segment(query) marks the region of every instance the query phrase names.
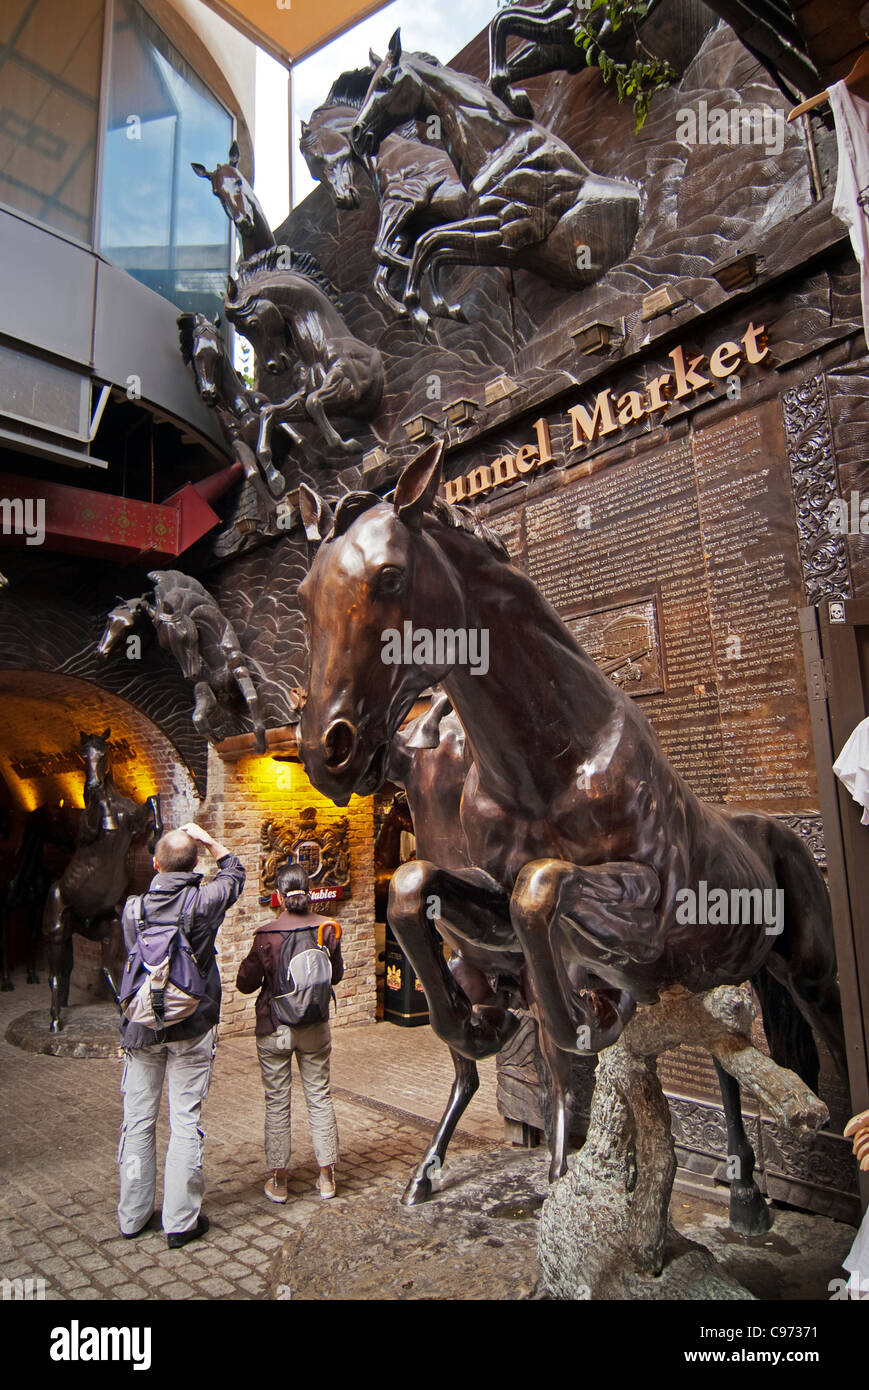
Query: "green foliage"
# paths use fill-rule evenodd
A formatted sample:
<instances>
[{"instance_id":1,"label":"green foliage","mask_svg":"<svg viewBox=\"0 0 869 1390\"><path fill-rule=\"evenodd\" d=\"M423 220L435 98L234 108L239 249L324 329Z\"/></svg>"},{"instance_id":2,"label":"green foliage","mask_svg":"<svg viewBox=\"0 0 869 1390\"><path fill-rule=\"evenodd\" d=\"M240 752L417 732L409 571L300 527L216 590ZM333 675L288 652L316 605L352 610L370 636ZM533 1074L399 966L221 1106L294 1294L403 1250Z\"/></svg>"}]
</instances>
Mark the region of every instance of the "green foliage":
<instances>
[{"instance_id":1,"label":"green foliage","mask_svg":"<svg viewBox=\"0 0 869 1390\"><path fill-rule=\"evenodd\" d=\"M653 96L670 85L677 75L667 62L659 59L644 46L637 33L637 25L647 14L649 7L647 0L592 0L587 9L585 21L579 24L576 39L577 46L584 49L587 65L598 67L605 83L614 80L619 102L631 99L636 122L635 133L639 133L648 114ZM599 38L599 26L592 26L592 16L599 11L605 11L600 17L601 23L609 22L615 33L625 24L631 24L636 35L635 54L630 63L617 62L607 54Z\"/></svg>"}]
</instances>

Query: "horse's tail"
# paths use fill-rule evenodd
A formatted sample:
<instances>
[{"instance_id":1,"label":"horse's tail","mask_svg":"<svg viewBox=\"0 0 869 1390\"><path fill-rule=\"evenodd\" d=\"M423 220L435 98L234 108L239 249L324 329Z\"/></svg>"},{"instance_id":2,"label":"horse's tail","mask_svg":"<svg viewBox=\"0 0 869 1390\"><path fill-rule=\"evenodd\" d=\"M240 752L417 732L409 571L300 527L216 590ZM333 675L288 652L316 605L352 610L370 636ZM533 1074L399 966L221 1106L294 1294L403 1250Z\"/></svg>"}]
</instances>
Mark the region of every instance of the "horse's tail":
<instances>
[{"instance_id":1,"label":"horse's tail","mask_svg":"<svg viewBox=\"0 0 869 1390\"><path fill-rule=\"evenodd\" d=\"M780 1066L796 1072L812 1091L816 1091L819 1074L819 1055L812 1030L798 1009L789 991L772 976L764 966L751 980L760 1000L764 1029L772 1058Z\"/></svg>"}]
</instances>

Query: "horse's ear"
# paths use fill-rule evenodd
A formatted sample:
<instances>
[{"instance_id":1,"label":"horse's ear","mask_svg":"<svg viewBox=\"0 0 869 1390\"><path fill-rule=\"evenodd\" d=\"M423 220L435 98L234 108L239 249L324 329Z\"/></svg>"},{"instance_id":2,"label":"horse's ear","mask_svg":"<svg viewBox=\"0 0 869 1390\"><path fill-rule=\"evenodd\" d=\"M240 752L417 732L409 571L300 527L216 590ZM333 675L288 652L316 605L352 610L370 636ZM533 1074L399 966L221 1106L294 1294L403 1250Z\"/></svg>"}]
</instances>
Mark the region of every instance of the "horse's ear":
<instances>
[{"instance_id":1,"label":"horse's ear","mask_svg":"<svg viewBox=\"0 0 869 1390\"><path fill-rule=\"evenodd\" d=\"M100 736L103 741L106 742L108 741L111 733L111 728L107 727Z\"/></svg>"},{"instance_id":2,"label":"horse's ear","mask_svg":"<svg viewBox=\"0 0 869 1390\"><path fill-rule=\"evenodd\" d=\"M369 61L372 68L376 70L381 64L382 60L371 47L369 50Z\"/></svg>"},{"instance_id":3,"label":"horse's ear","mask_svg":"<svg viewBox=\"0 0 869 1390\"><path fill-rule=\"evenodd\" d=\"M424 515L431 507L441 482L442 468L443 440L433 442L404 469L395 488L394 499L394 510L400 520L413 529L420 529Z\"/></svg>"},{"instance_id":4,"label":"horse's ear","mask_svg":"<svg viewBox=\"0 0 869 1390\"><path fill-rule=\"evenodd\" d=\"M332 512L328 504L306 484L302 483L299 490L299 503L302 520L306 536L309 541L322 541L332 528L333 520Z\"/></svg>"},{"instance_id":5,"label":"horse's ear","mask_svg":"<svg viewBox=\"0 0 869 1390\"><path fill-rule=\"evenodd\" d=\"M234 167L238 167L240 160L240 149L237 141L233 140L229 152L229 163Z\"/></svg>"},{"instance_id":6,"label":"horse's ear","mask_svg":"<svg viewBox=\"0 0 869 1390\"><path fill-rule=\"evenodd\" d=\"M213 323L214 328L219 331L221 322L219 313L214 316Z\"/></svg>"},{"instance_id":7,"label":"horse's ear","mask_svg":"<svg viewBox=\"0 0 869 1390\"><path fill-rule=\"evenodd\" d=\"M400 28L397 28L389 42L387 56L393 66L399 62L402 52Z\"/></svg>"},{"instance_id":8,"label":"horse's ear","mask_svg":"<svg viewBox=\"0 0 869 1390\"><path fill-rule=\"evenodd\" d=\"M83 746L87 743L90 736L84 731L80 730L79 732L80 736L80 741Z\"/></svg>"},{"instance_id":9,"label":"horse's ear","mask_svg":"<svg viewBox=\"0 0 869 1390\"><path fill-rule=\"evenodd\" d=\"M304 141L309 137L311 128L309 123L302 119L301 124L301 137Z\"/></svg>"},{"instance_id":10,"label":"horse's ear","mask_svg":"<svg viewBox=\"0 0 869 1390\"><path fill-rule=\"evenodd\" d=\"M191 165L192 170L201 178L211 179L210 173L202 163L196 162L192 162Z\"/></svg>"},{"instance_id":11,"label":"horse's ear","mask_svg":"<svg viewBox=\"0 0 869 1390\"><path fill-rule=\"evenodd\" d=\"M236 280L232 276L228 276L227 281L227 285L225 295L225 303L234 303L238 297L238 288Z\"/></svg>"}]
</instances>

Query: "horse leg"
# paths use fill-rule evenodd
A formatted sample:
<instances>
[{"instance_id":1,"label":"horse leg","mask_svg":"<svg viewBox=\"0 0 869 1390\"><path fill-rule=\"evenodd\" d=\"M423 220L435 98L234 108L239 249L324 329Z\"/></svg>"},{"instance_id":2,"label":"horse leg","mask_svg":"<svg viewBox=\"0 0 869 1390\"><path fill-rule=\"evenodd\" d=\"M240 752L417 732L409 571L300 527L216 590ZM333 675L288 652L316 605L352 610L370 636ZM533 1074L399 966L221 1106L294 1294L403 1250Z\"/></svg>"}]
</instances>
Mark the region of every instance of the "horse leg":
<instances>
[{"instance_id":1,"label":"horse leg","mask_svg":"<svg viewBox=\"0 0 869 1390\"><path fill-rule=\"evenodd\" d=\"M378 297L388 310L398 317L406 317L408 312L405 306L393 297L388 288L388 282L390 267L381 262L377 267L373 279L372 286Z\"/></svg>"},{"instance_id":2,"label":"horse leg","mask_svg":"<svg viewBox=\"0 0 869 1390\"><path fill-rule=\"evenodd\" d=\"M420 285L423 272L429 269L429 261L436 265L442 262L467 263L472 264L482 259L481 254L486 249L497 253L502 247L501 225L497 217L488 214L459 220L430 229L419 237L415 244L408 276L404 299L411 315L420 327L426 328L429 316L420 308Z\"/></svg>"},{"instance_id":3,"label":"horse leg","mask_svg":"<svg viewBox=\"0 0 869 1390\"><path fill-rule=\"evenodd\" d=\"M520 1022L501 1000L471 1003L444 960L441 939L433 925L436 918L449 925L451 934L475 943L483 941L492 949L516 947L509 921L507 893L489 875L478 869L450 871L421 860L402 864L392 877L389 892L388 921L422 984L434 1030L449 1046L471 1060L495 1054L515 1032Z\"/></svg>"},{"instance_id":4,"label":"horse leg","mask_svg":"<svg viewBox=\"0 0 869 1390\"><path fill-rule=\"evenodd\" d=\"M305 410L317 426L329 444L345 453L359 453L363 446L355 439L344 440L333 427L326 414L325 403L335 394L333 385L328 378L323 385L310 393L305 400Z\"/></svg>"},{"instance_id":5,"label":"horse leg","mask_svg":"<svg viewBox=\"0 0 869 1390\"><path fill-rule=\"evenodd\" d=\"M214 742L214 737L210 722L210 715L217 705L217 700L209 683L205 681L198 681L194 688L194 709L192 717L192 721L197 732L203 737L210 741Z\"/></svg>"},{"instance_id":6,"label":"horse leg","mask_svg":"<svg viewBox=\"0 0 869 1390\"><path fill-rule=\"evenodd\" d=\"M530 862L519 872L510 902L510 918L524 953L533 996L540 1010L540 1020L548 1029L555 1045L569 1052L597 1052L617 1041L637 1002L626 991L604 986L580 994L560 971L553 944L560 934L567 948L593 971L596 964L611 969L657 960L662 950L654 908L660 893L660 882L654 870L639 863L621 862L584 868L565 861L550 859Z\"/></svg>"},{"instance_id":7,"label":"horse leg","mask_svg":"<svg viewBox=\"0 0 869 1390\"><path fill-rule=\"evenodd\" d=\"M770 1210L754 1180L755 1154L746 1134L743 1121L739 1083L721 1065L717 1059L713 1059L723 1102L727 1132L728 1167L735 1165L736 1171L731 1180L729 1214L731 1228L742 1236L762 1235L770 1228L772 1221Z\"/></svg>"},{"instance_id":8,"label":"horse leg","mask_svg":"<svg viewBox=\"0 0 869 1390\"><path fill-rule=\"evenodd\" d=\"M237 660L230 662L230 669L244 700L254 727L255 739L255 748L258 753L264 753L266 749L266 735L261 713L258 694L254 683L247 666L240 654Z\"/></svg>"},{"instance_id":9,"label":"horse leg","mask_svg":"<svg viewBox=\"0 0 869 1390\"><path fill-rule=\"evenodd\" d=\"M120 980L126 955L120 918L116 913L110 918L104 919L101 925L100 944L103 970L113 989L117 992L117 981Z\"/></svg>"},{"instance_id":10,"label":"horse leg","mask_svg":"<svg viewBox=\"0 0 869 1390\"><path fill-rule=\"evenodd\" d=\"M50 888L44 909L43 930L46 939L50 990L50 1030L53 1034L62 1030L61 1009L68 1006L69 987L73 961L71 912L65 904L58 883L54 882Z\"/></svg>"},{"instance_id":11,"label":"horse leg","mask_svg":"<svg viewBox=\"0 0 869 1390\"><path fill-rule=\"evenodd\" d=\"M567 1170L567 1163L572 1095L571 1090L571 1054L556 1046L544 1024L538 1022L538 1042L545 1069L551 1121L551 1134L547 1135L549 1141L551 1158L549 1172L550 1183L564 1176Z\"/></svg>"},{"instance_id":12,"label":"horse leg","mask_svg":"<svg viewBox=\"0 0 869 1390\"><path fill-rule=\"evenodd\" d=\"M429 1200L433 1194L432 1179L441 1171L448 1145L457 1124L479 1086L477 1063L450 1048L450 1052L455 1070L455 1077L447 1105L431 1143L413 1176L408 1183L401 1199L402 1205L413 1206Z\"/></svg>"},{"instance_id":13,"label":"horse leg","mask_svg":"<svg viewBox=\"0 0 869 1390\"><path fill-rule=\"evenodd\" d=\"M26 983L31 984L40 984L37 968L38 947L44 910L44 899L37 898L30 906L29 915L27 950Z\"/></svg>"},{"instance_id":14,"label":"horse leg","mask_svg":"<svg viewBox=\"0 0 869 1390\"><path fill-rule=\"evenodd\" d=\"M544 6L542 12L539 6L526 9L511 6L497 14L490 25L490 67L489 84L493 92L500 97L515 115L531 120L534 116L533 107L526 93L513 90L509 83L512 74L506 51L507 35L534 40L550 38L554 30L565 29L575 20L575 13L560 0L555 0L551 4Z\"/></svg>"},{"instance_id":15,"label":"horse leg","mask_svg":"<svg viewBox=\"0 0 869 1390\"><path fill-rule=\"evenodd\" d=\"M284 478L274 465L261 463L248 444L237 437L233 442L233 448L236 458L242 465L246 477L252 484L267 506L271 506L274 498L282 495L286 487ZM299 436L292 430L296 442L300 442Z\"/></svg>"}]
</instances>

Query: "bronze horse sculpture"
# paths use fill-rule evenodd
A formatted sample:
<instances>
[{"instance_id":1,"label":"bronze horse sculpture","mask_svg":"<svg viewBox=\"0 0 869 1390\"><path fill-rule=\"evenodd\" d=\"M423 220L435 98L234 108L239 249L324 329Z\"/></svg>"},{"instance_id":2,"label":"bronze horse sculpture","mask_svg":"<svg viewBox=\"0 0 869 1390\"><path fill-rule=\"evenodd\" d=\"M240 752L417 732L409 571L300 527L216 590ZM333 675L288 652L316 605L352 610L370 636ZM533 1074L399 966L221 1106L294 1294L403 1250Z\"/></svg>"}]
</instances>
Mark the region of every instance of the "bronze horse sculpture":
<instances>
[{"instance_id":1,"label":"bronze horse sculpture","mask_svg":"<svg viewBox=\"0 0 869 1390\"><path fill-rule=\"evenodd\" d=\"M150 853L163 831L159 796L152 796L138 805L117 790L111 772L110 728L99 735L80 734L85 771L84 811L75 851L61 877L51 885L44 909L43 930L47 945L50 991L50 1032L62 1031L61 1009L67 1007L73 960L72 938L74 931L101 943L104 973L112 980L124 955L119 916L132 882L128 855L134 840L147 835Z\"/></svg>"},{"instance_id":2,"label":"bronze horse sculpture","mask_svg":"<svg viewBox=\"0 0 869 1390\"><path fill-rule=\"evenodd\" d=\"M605 8L593 12L579 0L510 0L496 13L489 26L489 84L515 114L531 119L534 111L526 93L511 86L514 82L559 70L576 74L586 69L586 55L579 41L580 31L591 30L597 46L614 62L630 62L632 43L641 44L644 25L654 15L668 25L671 33L662 45L658 38L648 40L678 77L696 51L709 24L704 22L701 6L678 0L651 0L635 24L630 19L615 30ZM792 102L824 85L807 51L804 40L786 0L702 0L705 7L724 20ZM508 58L507 47L511 36L526 39Z\"/></svg>"},{"instance_id":3,"label":"bronze horse sculpture","mask_svg":"<svg viewBox=\"0 0 869 1390\"><path fill-rule=\"evenodd\" d=\"M412 119L438 118L443 144L469 196L468 216L423 232L414 245L404 299L415 321L424 327L429 317L420 307L420 280L425 271L436 282L441 266L451 263L495 265L530 270L567 289L579 289L592 283L627 256L635 239L640 213L640 192L631 182L594 174L567 145L542 126L517 116L483 83L423 55L402 53L400 31L395 31L385 58L374 71L367 96L352 128L351 141L360 157L374 157L387 135Z\"/></svg>"},{"instance_id":4,"label":"bronze horse sculpture","mask_svg":"<svg viewBox=\"0 0 869 1390\"><path fill-rule=\"evenodd\" d=\"M249 389L236 370L230 358L216 318L212 321L200 313L183 313L177 319L182 360L193 369L198 392L204 403L216 411L224 434L229 441L248 478L257 486L264 475L271 497L280 498L287 489L284 477L270 460L261 464L255 451L260 435L262 409L272 404L264 394ZM279 422L293 444L301 444L301 438L286 420Z\"/></svg>"},{"instance_id":5,"label":"bronze horse sculpture","mask_svg":"<svg viewBox=\"0 0 869 1390\"><path fill-rule=\"evenodd\" d=\"M242 702L253 724L256 751L265 752L266 741L257 688L249 667L259 668L243 653L234 628L207 590L194 578L177 570L150 571L148 578L154 586L153 602L145 595L121 601L108 615L106 627L95 651L99 658L106 659L122 637L131 631L141 616L147 616L154 625L159 644L173 656L186 680L194 685L193 725L199 734L214 743L211 715L221 705Z\"/></svg>"},{"instance_id":6,"label":"bronze horse sculpture","mask_svg":"<svg viewBox=\"0 0 869 1390\"><path fill-rule=\"evenodd\" d=\"M819 1063L812 1027L842 1067L844 1051L829 902L822 878L801 838L772 816L702 804L671 765L640 708L600 672L526 575L510 564L502 545L469 514L439 498L441 443L421 454L400 476L391 505L374 494L347 494L337 506L331 531L298 590L311 643L309 691L298 740L306 771L317 789L340 805L381 785L395 734L423 688L441 682L466 731L473 760L462 791L461 818L470 867L461 870L422 859L401 866L390 887L390 920L423 985L435 1030L455 1051L472 1060L496 1053L517 1027L510 991L501 985L521 968L525 996L557 1049L594 1055L617 1040L639 1004L653 1004L672 985L697 993L750 979L759 993L772 1057L816 1085ZM443 649L440 663L423 640L417 663L383 664L384 634L407 623L414 633L489 631L489 670L481 677ZM770 1218L750 1173L753 1156L742 1126L737 1082L719 1067L728 1113L729 1151L742 1159L741 1177L731 1190L731 1220L745 1233L766 1229ZM679 909L683 890L699 893L702 887L755 904L754 893L781 893L782 916L774 933L749 911L726 926L696 925ZM446 966L430 912L444 941L483 959L485 1002L470 997Z\"/></svg>"},{"instance_id":7,"label":"bronze horse sculpture","mask_svg":"<svg viewBox=\"0 0 869 1390\"><path fill-rule=\"evenodd\" d=\"M384 370L380 352L353 336L339 310L339 295L312 257L285 247L275 247L242 263L236 279L229 278L225 301L227 318L251 343L259 363L270 373L295 372L298 388L283 402L269 404L261 408L257 456L265 467L271 462L271 432L276 420L310 417L330 445L346 453L362 450L356 439L344 440L327 417L334 414L371 418L379 406L384 384Z\"/></svg>"},{"instance_id":8,"label":"bronze horse sculpture","mask_svg":"<svg viewBox=\"0 0 869 1390\"><path fill-rule=\"evenodd\" d=\"M379 224L372 251L378 263L373 282L374 291L391 312L401 317L409 314L406 305L389 291L389 279L393 272L403 294L410 263L410 250L421 232L463 218L468 212L468 195L447 155L436 145L420 140L413 122L385 137L376 156L362 159L353 150L349 136L380 59L372 54L369 67L343 73L334 83L322 105L314 110L309 122L303 122L300 148L312 177L326 185L338 209L351 210L360 207L359 174L371 183L379 205ZM431 313L447 317L461 318L461 306L446 303L436 283L430 283Z\"/></svg>"},{"instance_id":9,"label":"bronze horse sculpture","mask_svg":"<svg viewBox=\"0 0 869 1390\"><path fill-rule=\"evenodd\" d=\"M233 141L230 149L227 163L219 165L211 172L198 162L192 162L191 167L198 176L209 181L214 194L219 200L226 214L238 231L242 241L242 255L244 259L275 245L274 237L263 210L250 185L239 170L240 152L237 142Z\"/></svg>"}]
</instances>

